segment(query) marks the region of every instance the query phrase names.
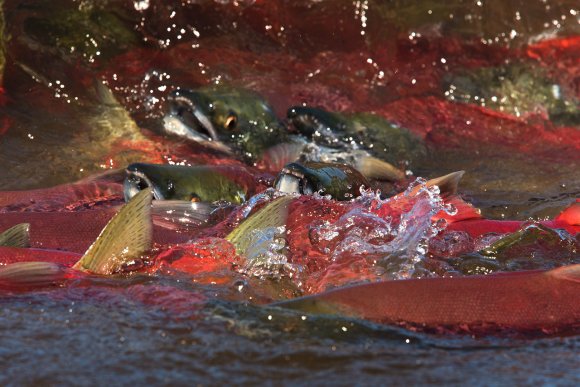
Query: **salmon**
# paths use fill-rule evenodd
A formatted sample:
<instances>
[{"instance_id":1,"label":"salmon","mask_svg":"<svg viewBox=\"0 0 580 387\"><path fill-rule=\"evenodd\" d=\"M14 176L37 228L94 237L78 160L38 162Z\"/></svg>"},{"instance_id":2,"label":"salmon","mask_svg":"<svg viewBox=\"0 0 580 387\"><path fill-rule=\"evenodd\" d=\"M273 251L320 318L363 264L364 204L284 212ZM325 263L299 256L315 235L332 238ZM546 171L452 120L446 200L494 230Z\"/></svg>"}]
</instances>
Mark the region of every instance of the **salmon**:
<instances>
[{"instance_id":1,"label":"salmon","mask_svg":"<svg viewBox=\"0 0 580 387\"><path fill-rule=\"evenodd\" d=\"M428 328L465 326L475 328L487 325L522 330L541 330L568 327L580 327L580 263L548 271L536 271L453 278L436 278L378 282L342 288L303 298L278 303L273 305L311 313L333 314L366 319L381 323L402 323Z\"/></svg>"}]
</instances>

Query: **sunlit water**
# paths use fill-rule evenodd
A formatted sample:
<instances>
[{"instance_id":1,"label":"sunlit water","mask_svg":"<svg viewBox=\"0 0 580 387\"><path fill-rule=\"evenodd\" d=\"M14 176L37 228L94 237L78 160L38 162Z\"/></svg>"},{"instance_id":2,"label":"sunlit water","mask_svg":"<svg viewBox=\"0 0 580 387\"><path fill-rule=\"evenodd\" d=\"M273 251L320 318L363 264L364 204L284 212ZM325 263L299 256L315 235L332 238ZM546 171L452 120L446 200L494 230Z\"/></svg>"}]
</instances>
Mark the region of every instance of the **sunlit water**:
<instances>
[{"instance_id":1,"label":"sunlit water","mask_svg":"<svg viewBox=\"0 0 580 387\"><path fill-rule=\"evenodd\" d=\"M576 1L492 2L482 1L424 2L322 1L276 2L230 1L159 2L141 1L2 1L5 39L4 93L0 98L0 190L46 187L122 167L132 161L207 163L237 162L160 135L164 98L171 89L214 83L234 83L263 93L282 118L288 105L305 103L348 112L374 111L426 138L428 157L412 169L416 176L432 177L460 169L467 170L460 192L491 218L520 219L551 217L580 193L578 85L579 11ZM270 292L260 288L264 281L292 279L307 291L317 291L351 281L330 270L317 277L283 254L285 229L272 229L255 236L254 263L266 258L267 265L246 265L223 283L174 275L73 284L64 288L28 294L7 294L0 296L1 362L0 384L98 384L168 383L193 384L281 382L300 384L441 383L487 385L491 383L544 384L579 384L580 341L579 337L472 337L465 333L428 334L347 319L310 316L252 305L280 292L275 281ZM387 221L370 213L370 197L363 198L340 218L313 226L314 247L340 264L341 259L372 263L364 274L366 280L441 275L424 265L428 244L441 250L486 245L489 240L438 243L429 217L444 207L436 192L427 192L403 217ZM107 82L115 97L95 86L95 79ZM270 198L258 195L246 207L246 216L256 203ZM362 233L359 225L372 225L373 234ZM579 259L563 254L562 265Z\"/></svg>"}]
</instances>

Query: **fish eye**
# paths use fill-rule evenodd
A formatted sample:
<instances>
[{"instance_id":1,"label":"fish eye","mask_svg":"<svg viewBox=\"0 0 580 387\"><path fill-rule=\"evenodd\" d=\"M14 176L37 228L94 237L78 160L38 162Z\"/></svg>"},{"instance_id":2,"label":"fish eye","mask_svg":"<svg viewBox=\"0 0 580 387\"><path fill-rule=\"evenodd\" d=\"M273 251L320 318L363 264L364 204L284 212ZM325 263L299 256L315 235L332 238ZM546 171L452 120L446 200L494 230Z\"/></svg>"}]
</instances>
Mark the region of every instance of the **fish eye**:
<instances>
[{"instance_id":1,"label":"fish eye","mask_svg":"<svg viewBox=\"0 0 580 387\"><path fill-rule=\"evenodd\" d=\"M236 128L238 119L236 114L232 112L230 112L225 121L224 126L225 128L229 130L233 130Z\"/></svg>"}]
</instances>

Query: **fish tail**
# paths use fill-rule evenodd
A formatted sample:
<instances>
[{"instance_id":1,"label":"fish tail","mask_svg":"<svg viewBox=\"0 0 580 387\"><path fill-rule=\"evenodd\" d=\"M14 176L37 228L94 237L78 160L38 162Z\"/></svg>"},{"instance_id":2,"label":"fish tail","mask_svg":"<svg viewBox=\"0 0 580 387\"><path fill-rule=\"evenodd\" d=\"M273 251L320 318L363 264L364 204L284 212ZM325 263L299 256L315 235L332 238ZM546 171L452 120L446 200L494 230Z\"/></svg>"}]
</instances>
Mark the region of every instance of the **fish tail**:
<instances>
[{"instance_id":1,"label":"fish tail","mask_svg":"<svg viewBox=\"0 0 580 387\"><path fill-rule=\"evenodd\" d=\"M22 223L14 226L6 230L0 234L0 246L23 248L30 247L30 236L29 232L30 224L26 223Z\"/></svg>"},{"instance_id":2,"label":"fish tail","mask_svg":"<svg viewBox=\"0 0 580 387\"><path fill-rule=\"evenodd\" d=\"M441 196L448 196L455 195L458 190L458 186L461 179L466 172L462 170L463 171L458 171L439 177L429 180L425 184L430 187L437 185L439 188Z\"/></svg>"},{"instance_id":3,"label":"fish tail","mask_svg":"<svg viewBox=\"0 0 580 387\"><path fill-rule=\"evenodd\" d=\"M138 258L152 247L152 230L151 209L152 193L148 190L143 190L133 197L109 222L83 256L73 267L78 270L105 275L116 273L127 264Z\"/></svg>"},{"instance_id":4,"label":"fish tail","mask_svg":"<svg viewBox=\"0 0 580 387\"><path fill-rule=\"evenodd\" d=\"M30 287L55 285L64 281L67 277L66 269L54 263L48 262L20 262L11 264L6 266L0 267L0 287L16 288L23 287Z\"/></svg>"},{"instance_id":5,"label":"fish tail","mask_svg":"<svg viewBox=\"0 0 580 387\"><path fill-rule=\"evenodd\" d=\"M387 162L368 155L359 155L361 156L356 158L354 167L366 177L370 179L393 181L401 181L405 179L405 172L399 169Z\"/></svg>"}]
</instances>

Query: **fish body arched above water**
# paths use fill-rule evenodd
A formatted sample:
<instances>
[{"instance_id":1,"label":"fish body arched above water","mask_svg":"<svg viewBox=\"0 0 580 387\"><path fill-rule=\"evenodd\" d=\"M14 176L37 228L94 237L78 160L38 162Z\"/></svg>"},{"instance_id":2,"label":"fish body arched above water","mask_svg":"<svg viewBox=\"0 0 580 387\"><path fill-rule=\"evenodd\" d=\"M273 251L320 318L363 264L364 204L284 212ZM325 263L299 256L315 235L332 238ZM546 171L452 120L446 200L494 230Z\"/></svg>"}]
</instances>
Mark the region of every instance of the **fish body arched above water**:
<instances>
[{"instance_id":1,"label":"fish body arched above water","mask_svg":"<svg viewBox=\"0 0 580 387\"><path fill-rule=\"evenodd\" d=\"M298 131L292 134L276 116L269 104L261 97L252 91L224 86L212 86L194 90L176 89L167 97L168 111L164 119L164 127L167 132L227 153L236 155L248 163L262 166L270 170L280 170L287 162L298 161L344 163L351 165L362 172L368 178L382 180L397 181L405 178L405 172L393 164L404 164L405 160L414 159L424 152L422 143L406 130L395 126L378 116L365 114L349 117L317 109L302 107L290 108L288 116L289 120ZM324 126L324 130L319 129L320 125Z\"/></svg>"}]
</instances>

